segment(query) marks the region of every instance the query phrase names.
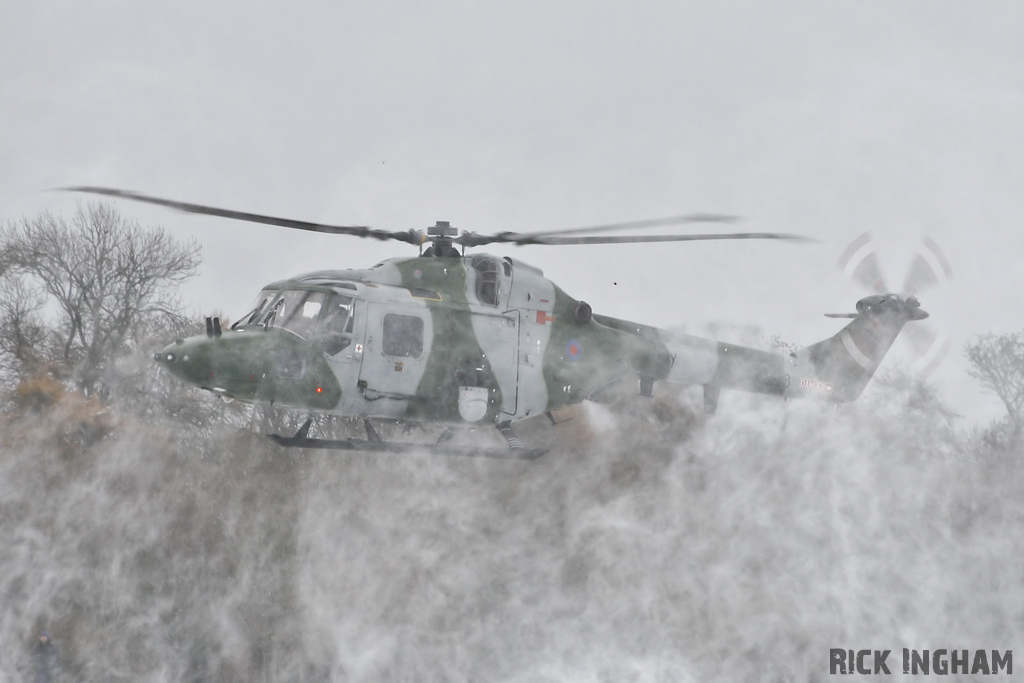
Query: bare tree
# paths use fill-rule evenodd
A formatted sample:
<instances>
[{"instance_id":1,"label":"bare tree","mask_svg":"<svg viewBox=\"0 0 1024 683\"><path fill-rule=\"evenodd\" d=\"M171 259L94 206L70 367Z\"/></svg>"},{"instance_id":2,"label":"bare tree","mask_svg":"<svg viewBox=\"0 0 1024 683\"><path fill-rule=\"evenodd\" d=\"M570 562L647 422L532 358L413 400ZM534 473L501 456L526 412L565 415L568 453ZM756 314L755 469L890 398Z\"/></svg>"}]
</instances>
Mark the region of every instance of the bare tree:
<instances>
[{"instance_id":1,"label":"bare tree","mask_svg":"<svg viewBox=\"0 0 1024 683\"><path fill-rule=\"evenodd\" d=\"M45 362L45 350L48 334L40 312L46 302L38 293L26 287L22 280L15 278L0 277L0 369L8 374L21 374L22 369L34 374Z\"/></svg>"},{"instance_id":2,"label":"bare tree","mask_svg":"<svg viewBox=\"0 0 1024 683\"><path fill-rule=\"evenodd\" d=\"M114 382L116 359L139 348L141 340L156 327L181 322L176 295L177 286L194 274L201 260L196 242L182 243L157 226L143 229L136 221L124 218L115 208L102 203L80 207L70 221L46 212L0 229L0 279L4 288L0 317L2 354L25 375L41 363L56 363L66 371L69 379L84 393L106 395Z\"/></svg>"},{"instance_id":3,"label":"bare tree","mask_svg":"<svg viewBox=\"0 0 1024 683\"><path fill-rule=\"evenodd\" d=\"M997 395L1006 407L1012 433L1011 439L1014 444L1018 443L1024 429L1024 333L1010 333L1001 335L981 335L975 343L967 345L965 353L971 365L969 373Z\"/></svg>"}]
</instances>

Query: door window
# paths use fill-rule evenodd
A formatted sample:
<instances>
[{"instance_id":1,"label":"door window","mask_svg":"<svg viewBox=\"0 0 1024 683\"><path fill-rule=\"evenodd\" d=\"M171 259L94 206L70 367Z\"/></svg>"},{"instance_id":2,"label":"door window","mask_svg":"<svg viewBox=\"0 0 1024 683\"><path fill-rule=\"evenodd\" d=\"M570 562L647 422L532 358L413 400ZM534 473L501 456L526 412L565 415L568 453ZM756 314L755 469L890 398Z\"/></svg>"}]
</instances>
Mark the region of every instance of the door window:
<instances>
[{"instance_id":1,"label":"door window","mask_svg":"<svg viewBox=\"0 0 1024 683\"><path fill-rule=\"evenodd\" d=\"M423 350L424 322L421 317L396 314L386 314L383 318L382 351L386 355L391 356L419 358Z\"/></svg>"},{"instance_id":2,"label":"door window","mask_svg":"<svg viewBox=\"0 0 1024 683\"><path fill-rule=\"evenodd\" d=\"M353 321L352 308L353 298L345 296L335 295L328 301L321 326L320 345L326 355L333 356L350 346L352 342Z\"/></svg>"}]
</instances>

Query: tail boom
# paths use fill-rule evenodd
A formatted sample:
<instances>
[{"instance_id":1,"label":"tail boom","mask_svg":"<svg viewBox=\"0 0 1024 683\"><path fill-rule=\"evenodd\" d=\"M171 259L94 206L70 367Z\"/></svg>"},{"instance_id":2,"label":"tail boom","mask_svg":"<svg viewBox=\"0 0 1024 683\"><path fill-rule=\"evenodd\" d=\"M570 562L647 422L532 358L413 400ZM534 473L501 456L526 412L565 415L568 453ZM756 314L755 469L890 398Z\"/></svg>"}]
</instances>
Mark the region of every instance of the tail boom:
<instances>
[{"instance_id":1,"label":"tail boom","mask_svg":"<svg viewBox=\"0 0 1024 683\"><path fill-rule=\"evenodd\" d=\"M711 407L719 390L724 388L794 398L808 398L845 403L858 398L906 323L928 317L916 299L887 294L867 297L857 303L857 316L845 327L832 337L793 352L787 356L730 344L660 331L659 335L672 357L672 366L661 379L672 383L704 385L706 399L712 396Z\"/></svg>"}]
</instances>

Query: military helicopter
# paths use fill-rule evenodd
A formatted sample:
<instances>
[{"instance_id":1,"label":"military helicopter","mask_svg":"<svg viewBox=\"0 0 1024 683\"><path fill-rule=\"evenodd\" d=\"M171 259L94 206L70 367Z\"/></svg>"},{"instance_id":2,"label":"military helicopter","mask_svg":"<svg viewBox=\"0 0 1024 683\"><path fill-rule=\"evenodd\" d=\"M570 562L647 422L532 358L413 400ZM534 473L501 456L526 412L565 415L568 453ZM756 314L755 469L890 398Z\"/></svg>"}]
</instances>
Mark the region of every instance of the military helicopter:
<instances>
[{"instance_id":1,"label":"military helicopter","mask_svg":"<svg viewBox=\"0 0 1024 683\"><path fill-rule=\"evenodd\" d=\"M928 318L916 298L891 293L871 295L858 301L855 313L829 315L853 319L834 336L784 355L681 334L594 313L589 303L572 298L534 267L514 258L465 251L490 244L573 245L733 239L806 239L795 235L768 233L629 235L597 234L665 225L729 221L731 217L703 214L548 232L477 234L440 222L424 231L386 231L363 226L325 225L174 201L118 189L80 186L62 189L149 203L187 212L325 233L404 242L419 247L419 256L388 259L370 268L316 271L264 286L249 312L224 330L218 318L206 318L206 334L177 340L155 355L158 362L179 378L227 398L363 418L368 438L336 440L309 437L312 417L293 436L267 435L283 447L384 451L428 450L454 454L535 459L547 451L524 447L512 430L512 423L587 400L607 400L613 387L632 380L641 396L651 396L655 382L702 386L706 413L714 413L722 389L840 402L857 399L906 322ZM493 424L506 440L508 449L478 448L448 444L452 433L447 426L436 443L422 445L382 441L369 418L455 424Z\"/></svg>"}]
</instances>

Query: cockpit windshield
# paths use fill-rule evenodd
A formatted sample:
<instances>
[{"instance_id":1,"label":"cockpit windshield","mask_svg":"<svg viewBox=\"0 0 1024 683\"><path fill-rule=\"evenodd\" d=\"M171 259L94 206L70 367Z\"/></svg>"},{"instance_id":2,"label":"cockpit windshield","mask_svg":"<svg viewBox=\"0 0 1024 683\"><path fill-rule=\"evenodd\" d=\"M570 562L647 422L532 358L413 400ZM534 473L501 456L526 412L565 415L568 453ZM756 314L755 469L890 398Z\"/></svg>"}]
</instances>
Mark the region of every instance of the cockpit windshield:
<instances>
[{"instance_id":1,"label":"cockpit windshield","mask_svg":"<svg viewBox=\"0 0 1024 683\"><path fill-rule=\"evenodd\" d=\"M311 340L321 313L326 294L320 291L294 290L278 291L271 290L263 292L257 300L255 307L235 324L233 328L254 324L285 329L307 340Z\"/></svg>"},{"instance_id":2,"label":"cockpit windshield","mask_svg":"<svg viewBox=\"0 0 1024 683\"><path fill-rule=\"evenodd\" d=\"M316 336L327 355L334 355L350 345L353 328L352 311L353 297L319 291L299 290L264 290L256 300L253 308L233 325L232 329L250 325L260 325L266 328L278 328L287 330L304 339L312 341ZM320 334L316 333L320 321Z\"/></svg>"},{"instance_id":3,"label":"cockpit windshield","mask_svg":"<svg viewBox=\"0 0 1024 683\"><path fill-rule=\"evenodd\" d=\"M264 326L271 327L277 327L291 331L303 339L311 340L318 321L325 297L325 293L313 291L284 291L278 299L274 302L267 315Z\"/></svg>"},{"instance_id":4,"label":"cockpit windshield","mask_svg":"<svg viewBox=\"0 0 1024 683\"><path fill-rule=\"evenodd\" d=\"M267 306L280 292L273 290L265 290L260 293L251 309L237 320L230 328L233 329L260 322L266 311Z\"/></svg>"}]
</instances>

